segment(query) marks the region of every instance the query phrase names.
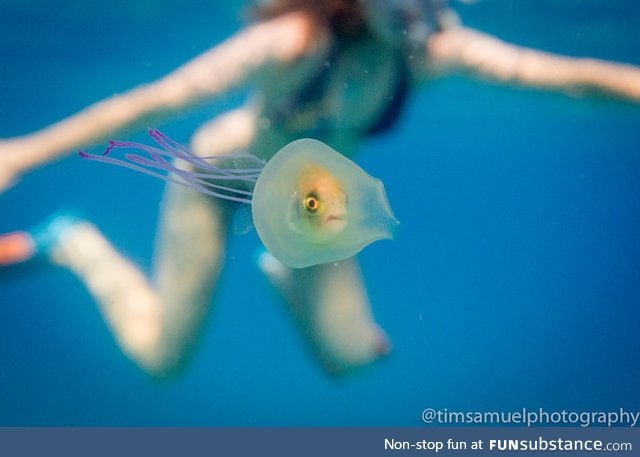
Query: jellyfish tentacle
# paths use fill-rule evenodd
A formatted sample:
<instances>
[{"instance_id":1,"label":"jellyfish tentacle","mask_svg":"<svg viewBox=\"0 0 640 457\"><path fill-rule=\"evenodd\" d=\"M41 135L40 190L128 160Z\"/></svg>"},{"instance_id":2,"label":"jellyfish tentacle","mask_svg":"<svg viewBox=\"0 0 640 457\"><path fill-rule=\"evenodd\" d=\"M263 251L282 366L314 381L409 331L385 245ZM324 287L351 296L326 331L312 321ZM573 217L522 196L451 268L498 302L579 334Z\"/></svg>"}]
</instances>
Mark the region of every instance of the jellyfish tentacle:
<instances>
[{"instance_id":1,"label":"jellyfish tentacle","mask_svg":"<svg viewBox=\"0 0 640 457\"><path fill-rule=\"evenodd\" d=\"M261 172L265 162L250 153L244 152L236 152L230 155L226 155L202 157L195 154L187 148L168 137L158 130L150 127L149 134L156 143L162 146L167 155L183 160L197 167L212 170L225 175L243 175L247 173ZM228 159L230 158L234 160L243 159L248 159L259 162L259 166L247 169L243 169L234 167L226 168L220 168L204 159Z\"/></svg>"},{"instance_id":2,"label":"jellyfish tentacle","mask_svg":"<svg viewBox=\"0 0 640 457\"><path fill-rule=\"evenodd\" d=\"M199 192L219 198L242 203L252 203L253 188L264 166L264 161L253 155L246 152L240 152L230 155L215 157L199 157L188 149L168 137L156 129L149 129L149 134L160 148L130 141L109 141L108 146L101 156L80 151L80 156L84 158L127 168L167 181L174 182L191 188ZM251 161L251 163L243 163L245 167L220 167L206 159L223 159L228 160L230 157L235 165L242 161ZM248 190L221 184L220 181L235 181L248 186ZM112 157L115 151L122 149L132 149L139 152L135 153L123 153L124 159ZM179 160L196 169L194 171L179 166ZM153 170L163 170L169 174L165 175Z\"/></svg>"},{"instance_id":3,"label":"jellyfish tentacle","mask_svg":"<svg viewBox=\"0 0 640 457\"><path fill-rule=\"evenodd\" d=\"M155 160L150 160L137 154L132 153L128 153L123 156L130 162L133 162L146 167L161 169L177 175L189 182L203 186L223 191L227 191L233 194L240 194L250 197L253 192L210 182L209 180L214 176L216 180L221 179L242 179L237 177L231 177L215 175L204 173L193 172L176 167L173 163L165 160L162 157L154 155L151 157ZM250 182L256 182L253 178Z\"/></svg>"},{"instance_id":4,"label":"jellyfish tentacle","mask_svg":"<svg viewBox=\"0 0 640 457\"><path fill-rule=\"evenodd\" d=\"M125 153L125 158L131 162L139 164L143 166L161 169L168 169L164 163L170 163L163 160L163 163L159 163L155 160L151 160L135 153ZM255 181L259 173L255 173L255 175L239 176L216 176L216 180L232 180ZM212 175L211 173L201 172L191 172L190 176L206 179L211 179Z\"/></svg>"},{"instance_id":5,"label":"jellyfish tentacle","mask_svg":"<svg viewBox=\"0 0 640 457\"><path fill-rule=\"evenodd\" d=\"M126 168L170 182L176 183L193 189L197 191L214 197L241 203L251 203L251 192L239 189L216 185L197 178L191 178L191 172L177 168L169 162L164 163L153 162L153 167L168 171L173 174L166 175L159 173L132 162L102 155L89 154L83 151L79 151L80 157L90 160L114 165ZM208 188L218 189L227 193L209 189ZM244 195L246 196L237 196L237 194Z\"/></svg>"},{"instance_id":6,"label":"jellyfish tentacle","mask_svg":"<svg viewBox=\"0 0 640 457\"><path fill-rule=\"evenodd\" d=\"M207 180L194 177L194 173L192 172L179 169L172 170L172 172L183 178L188 180L190 182L201 185L203 187L208 187L224 191L227 191L233 194L241 194L251 196L253 192L234 187L226 186L214 183Z\"/></svg>"},{"instance_id":7,"label":"jellyfish tentacle","mask_svg":"<svg viewBox=\"0 0 640 457\"><path fill-rule=\"evenodd\" d=\"M215 167L217 170L218 168L194 154L183 146L167 137L158 130L149 127L148 131L151 138L165 150L172 157L183 159L192 164L206 168Z\"/></svg>"}]
</instances>

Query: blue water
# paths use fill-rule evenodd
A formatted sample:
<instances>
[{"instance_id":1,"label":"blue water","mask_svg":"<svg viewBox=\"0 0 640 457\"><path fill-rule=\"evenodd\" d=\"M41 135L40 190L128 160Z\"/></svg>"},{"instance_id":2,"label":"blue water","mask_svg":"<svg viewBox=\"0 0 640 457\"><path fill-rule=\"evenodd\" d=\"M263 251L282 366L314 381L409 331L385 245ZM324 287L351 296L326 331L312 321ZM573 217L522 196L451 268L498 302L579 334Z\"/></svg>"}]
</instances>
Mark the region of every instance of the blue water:
<instances>
[{"instance_id":1,"label":"blue water","mask_svg":"<svg viewBox=\"0 0 640 457\"><path fill-rule=\"evenodd\" d=\"M427 407L455 410L510 410L524 407L554 410L640 410L640 113L640 106L610 101L580 101L567 97L455 78L435 82L416 93L396 131L364 143L356 160L370 173L382 178L401 226L397 241L375 243L360 255L376 318L395 344L392 356L353 376L337 380L327 377L310 358L281 305L270 292L252 260L259 243L255 234L234 238L214 311L206 322L200 342L186 370L177 378L162 382L144 374L118 350L87 291L66 271L43 266L0 272L0 425L421 425L420 412ZM159 76L226 37L239 27L239 1L213 2L144 1L78 2L66 7L45 1L1 0L0 5L0 138L30 132L72 113L97 100ZM25 176L19 185L0 197L0 233L34 225L61 208L74 208L99 225L133 260L148 269L163 184L146 177L69 158ZM586 55L640 64L640 8L635 1L487 0L472 6L455 4L465 23L520 44L573 55ZM186 142L194 129L205 120L239 104L244 94L241 90L157 125L176 140ZM127 139L144 140L144 132L134 132Z\"/></svg>"}]
</instances>

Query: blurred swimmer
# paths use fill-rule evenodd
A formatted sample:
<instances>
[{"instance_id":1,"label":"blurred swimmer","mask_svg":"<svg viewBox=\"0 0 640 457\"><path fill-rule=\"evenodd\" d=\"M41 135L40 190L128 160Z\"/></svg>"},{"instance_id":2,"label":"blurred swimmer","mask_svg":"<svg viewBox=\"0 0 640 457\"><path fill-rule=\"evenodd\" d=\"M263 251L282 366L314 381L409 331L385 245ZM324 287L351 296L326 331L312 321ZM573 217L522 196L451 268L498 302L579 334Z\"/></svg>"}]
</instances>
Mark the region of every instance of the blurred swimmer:
<instances>
[{"instance_id":1,"label":"blurred swimmer","mask_svg":"<svg viewBox=\"0 0 640 457\"><path fill-rule=\"evenodd\" d=\"M175 113L196 102L211 99L242 84L255 83L258 92L249 103L205 124L194 135L189 148L199 156L218 156L242 149L266 161L289 142L306 136L320 140L350 157L361 139L394 126L410 91L418 81L459 73L499 82L570 93L612 97L640 102L640 69L593 59L570 58L510 45L483 33L461 26L444 0L264 0L255 9L256 22L161 79L101 101L72 116L32 134L0 141L0 188L5 188L31 169L107 139L123 129L146 122L151 115ZM62 215L36 229L0 239L0 258L23 260L30 255L44 254L54 263L69 268L89 288L123 350L148 371L159 374L170 373L184 361L200 328L220 272L231 211L228 203L170 182L163 201L152 282L118 252L92 223ZM389 352L390 345L383 331L376 325L355 258L293 270L265 253L258 264L284 299L302 334L323 366L334 373L366 364Z\"/></svg>"}]
</instances>

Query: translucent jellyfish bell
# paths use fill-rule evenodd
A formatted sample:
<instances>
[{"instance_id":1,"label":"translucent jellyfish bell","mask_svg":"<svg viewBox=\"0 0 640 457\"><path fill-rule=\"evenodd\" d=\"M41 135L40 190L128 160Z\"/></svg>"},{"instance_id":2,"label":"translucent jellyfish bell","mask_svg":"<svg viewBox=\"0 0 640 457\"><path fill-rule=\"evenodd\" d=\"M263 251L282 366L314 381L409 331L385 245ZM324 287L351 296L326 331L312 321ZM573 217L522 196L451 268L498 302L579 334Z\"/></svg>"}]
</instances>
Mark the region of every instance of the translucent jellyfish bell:
<instances>
[{"instance_id":1,"label":"translucent jellyfish bell","mask_svg":"<svg viewBox=\"0 0 640 457\"><path fill-rule=\"evenodd\" d=\"M313 139L302 139L292 142L283 148L266 164L255 185L252 202L252 213L255 227L263 243L274 256L290 267L299 268L341 260L352 256L374 241L381 239L391 239L398 223L392 212L381 181L370 176L354 163L323 143Z\"/></svg>"},{"instance_id":2,"label":"translucent jellyfish bell","mask_svg":"<svg viewBox=\"0 0 640 457\"><path fill-rule=\"evenodd\" d=\"M277 152L266 164L251 154L237 153L212 159L224 159L227 166L220 167L196 155L156 130L150 129L150 135L162 149L131 142L110 142L109 148L100 156L80 152L81 157L125 167L169 181L176 182L213 197L251 205L252 218L260 239L273 256L289 267L300 268L342 260L352 256L374 241L381 239L391 239L398 222L393 215L381 181L370 176L354 163L320 141L308 139L294 141ZM115 150L124 148L137 150L147 155L128 153L124 155L124 160L108 156ZM169 159L176 159L190 165L187 170Z\"/></svg>"}]
</instances>

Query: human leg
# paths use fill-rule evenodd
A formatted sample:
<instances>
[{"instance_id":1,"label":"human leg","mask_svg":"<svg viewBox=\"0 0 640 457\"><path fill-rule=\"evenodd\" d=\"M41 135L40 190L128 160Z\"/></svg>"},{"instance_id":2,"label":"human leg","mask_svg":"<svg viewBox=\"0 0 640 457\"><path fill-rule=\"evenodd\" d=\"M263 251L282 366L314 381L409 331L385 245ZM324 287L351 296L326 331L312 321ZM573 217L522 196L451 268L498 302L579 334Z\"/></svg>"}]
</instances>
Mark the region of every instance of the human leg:
<instances>
[{"instance_id":1,"label":"human leg","mask_svg":"<svg viewBox=\"0 0 640 457\"><path fill-rule=\"evenodd\" d=\"M198 334L221 269L229 210L226 204L175 184L169 184L164 196L155 253L153 281L149 281L137 267L116 250L98 228L86 221L80 221L62 230L51 244L50 257L54 263L70 269L87 287L96 300L100 309L123 351L146 370L161 375L168 374L182 364ZM212 139L217 138L228 147L215 153L220 154L246 146L247 120L231 113L204 127ZM192 146L199 155L211 154L204 143ZM203 129L196 136L205 134Z\"/></svg>"},{"instance_id":2,"label":"human leg","mask_svg":"<svg viewBox=\"0 0 640 457\"><path fill-rule=\"evenodd\" d=\"M148 372L165 375L178 367L194 341L206 312L221 264L225 238L225 210L209 198L176 185L169 185L163 203L160 233L157 244L154 280L150 282L137 266L116 250L95 225L83 220L66 229L51 246L49 255L53 263L68 268L84 283L98 304L99 308L122 350Z\"/></svg>"},{"instance_id":3,"label":"human leg","mask_svg":"<svg viewBox=\"0 0 640 457\"><path fill-rule=\"evenodd\" d=\"M336 263L319 265L303 269L289 269L270 255L265 253L260 257L259 266L271 283L285 301L297 325L313 352L325 369L331 373L341 373L367 364L389 353L391 347L386 334L374 321L370 304L355 257Z\"/></svg>"}]
</instances>

